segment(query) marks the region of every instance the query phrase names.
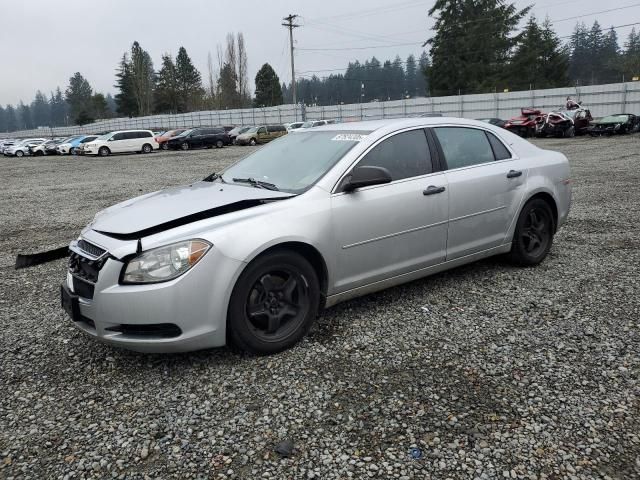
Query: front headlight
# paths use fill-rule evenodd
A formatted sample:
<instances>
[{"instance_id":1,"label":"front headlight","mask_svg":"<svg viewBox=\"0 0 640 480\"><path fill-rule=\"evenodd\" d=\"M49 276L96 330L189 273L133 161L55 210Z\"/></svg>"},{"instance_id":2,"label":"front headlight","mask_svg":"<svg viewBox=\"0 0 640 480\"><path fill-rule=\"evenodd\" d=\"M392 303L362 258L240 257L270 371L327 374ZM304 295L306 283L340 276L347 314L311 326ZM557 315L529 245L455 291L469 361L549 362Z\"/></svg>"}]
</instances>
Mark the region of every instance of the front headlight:
<instances>
[{"instance_id":1,"label":"front headlight","mask_svg":"<svg viewBox=\"0 0 640 480\"><path fill-rule=\"evenodd\" d=\"M198 239L185 241L149 250L130 260L126 265L122 278L121 283L126 284L154 283L172 280L185 273L195 265L207 252L212 247L208 241Z\"/></svg>"}]
</instances>

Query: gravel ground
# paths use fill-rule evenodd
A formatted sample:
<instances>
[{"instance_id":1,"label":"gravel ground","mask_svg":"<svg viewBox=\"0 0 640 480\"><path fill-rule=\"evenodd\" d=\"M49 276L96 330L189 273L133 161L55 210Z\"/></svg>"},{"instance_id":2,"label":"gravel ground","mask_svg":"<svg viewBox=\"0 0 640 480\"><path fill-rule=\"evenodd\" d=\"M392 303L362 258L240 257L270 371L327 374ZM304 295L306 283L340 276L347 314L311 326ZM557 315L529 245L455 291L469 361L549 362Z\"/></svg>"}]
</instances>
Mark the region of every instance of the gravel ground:
<instances>
[{"instance_id":1,"label":"gravel ground","mask_svg":"<svg viewBox=\"0 0 640 480\"><path fill-rule=\"evenodd\" d=\"M250 357L222 349L179 355L142 355L98 344L75 329L59 307L58 287L66 272L63 260L20 271L12 270L16 253L46 250L68 243L100 208L141 193L200 178L251 150L246 148L92 158L0 158L0 276L0 478L380 478L460 479L473 478L598 478L627 479L640 477L640 298L638 220L640 216L640 135L615 138L547 140L536 143L566 153L573 167L574 202L568 224L558 234L549 258L537 268L515 269L500 259L491 259L342 304L325 312L308 338L292 350L270 357ZM293 442L293 454L283 459L275 447L286 439Z\"/></svg>"}]
</instances>

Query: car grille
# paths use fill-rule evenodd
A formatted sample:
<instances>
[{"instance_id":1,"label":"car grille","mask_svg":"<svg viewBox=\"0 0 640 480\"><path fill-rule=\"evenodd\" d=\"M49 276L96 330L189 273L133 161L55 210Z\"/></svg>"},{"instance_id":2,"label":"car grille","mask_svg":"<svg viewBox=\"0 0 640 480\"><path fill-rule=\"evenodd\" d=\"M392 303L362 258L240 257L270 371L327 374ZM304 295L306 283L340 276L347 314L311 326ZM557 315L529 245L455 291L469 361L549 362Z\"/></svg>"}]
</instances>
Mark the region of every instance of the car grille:
<instances>
[{"instance_id":1,"label":"car grille","mask_svg":"<svg viewBox=\"0 0 640 480\"><path fill-rule=\"evenodd\" d=\"M83 251L95 257L100 257L106 253L106 250L102 249L102 248L90 243L83 239L77 241L77 246Z\"/></svg>"},{"instance_id":2,"label":"car grille","mask_svg":"<svg viewBox=\"0 0 640 480\"><path fill-rule=\"evenodd\" d=\"M97 246L82 239L79 239L76 245L78 249L87 254L86 256L72 250L69 257L69 271L73 278L73 288L75 293L85 298L92 299L94 294L94 286L98 279L99 273L107 259L107 251Z\"/></svg>"}]
</instances>

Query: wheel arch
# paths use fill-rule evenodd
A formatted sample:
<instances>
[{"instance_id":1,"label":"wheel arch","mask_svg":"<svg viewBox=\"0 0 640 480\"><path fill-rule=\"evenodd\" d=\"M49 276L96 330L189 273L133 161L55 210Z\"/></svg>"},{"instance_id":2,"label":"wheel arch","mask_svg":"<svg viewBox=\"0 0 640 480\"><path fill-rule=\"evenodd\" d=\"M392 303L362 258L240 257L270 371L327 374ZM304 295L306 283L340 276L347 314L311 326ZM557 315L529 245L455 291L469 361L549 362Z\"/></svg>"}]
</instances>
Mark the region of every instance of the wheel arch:
<instances>
[{"instance_id":1,"label":"wheel arch","mask_svg":"<svg viewBox=\"0 0 640 480\"><path fill-rule=\"evenodd\" d=\"M288 250L299 254L309 261L314 269L319 281L321 292L321 302L320 309L323 308L328 289L329 276L329 272L327 264L323 256L318 249L309 243L296 240L285 241L271 245L256 253L247 261L247 265L256 259L279 250Z\"/></svg>"},{"instance_id":2,"label":"wheel arch","mask_svg":"<svg viewBox=\"0 0 640 480\"><path fill-rule=\"evenodd\" d=\"M522 207L519 212L518 217L526 205L526 204L535 199L540 199L546 202L550 207L552 212L554 225L554 233L557 232L558 224L558 210L557 203L555 199L552 194L546 191L539 191L534 193L530 196L523 202Z\"/></svg>"}]
</instances>

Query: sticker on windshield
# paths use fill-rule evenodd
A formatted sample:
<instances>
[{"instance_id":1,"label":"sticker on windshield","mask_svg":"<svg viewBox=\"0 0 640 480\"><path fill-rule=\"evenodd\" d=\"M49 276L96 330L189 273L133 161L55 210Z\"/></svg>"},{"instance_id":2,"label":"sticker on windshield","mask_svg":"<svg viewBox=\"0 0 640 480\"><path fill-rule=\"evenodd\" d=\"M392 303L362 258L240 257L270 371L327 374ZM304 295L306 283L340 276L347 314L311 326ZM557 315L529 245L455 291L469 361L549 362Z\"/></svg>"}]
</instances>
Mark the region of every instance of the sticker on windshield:
<instances>
[{"instance_id":1,"label":"sticker on windshield","mask_svg":"<svg viewBox=\"0 0 640 480\"><path fill-rule=\"evenodd\" d=\"M338 134L330 140L335 141L351 141L358 142L362 140L366 137L366 135L360 134L354 134L350 133L352 134Z\"/></svg>"}]
</instances>

